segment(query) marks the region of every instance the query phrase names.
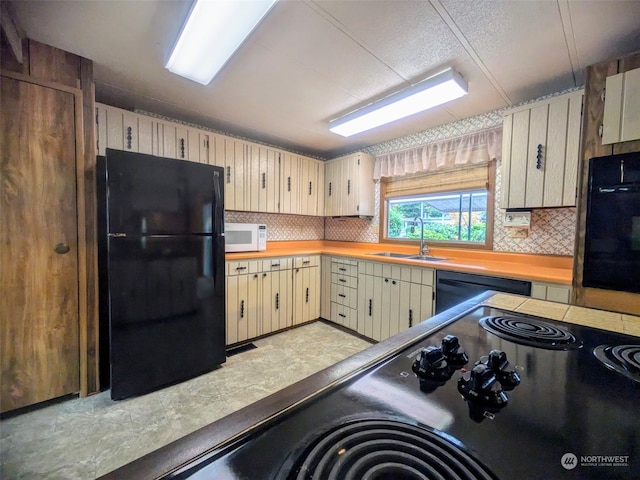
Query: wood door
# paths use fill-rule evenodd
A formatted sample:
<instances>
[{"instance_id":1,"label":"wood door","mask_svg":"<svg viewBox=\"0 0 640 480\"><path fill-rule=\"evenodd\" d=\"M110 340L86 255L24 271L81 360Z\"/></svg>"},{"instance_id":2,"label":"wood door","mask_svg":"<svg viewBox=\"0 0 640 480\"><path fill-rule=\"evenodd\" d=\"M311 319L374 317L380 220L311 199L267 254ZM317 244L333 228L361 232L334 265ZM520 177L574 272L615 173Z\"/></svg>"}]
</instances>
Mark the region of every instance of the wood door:
<instances>
[{"instance_id":1,"label":"wood door","mask_svg":"<svg viewBox=\"0 0 640 480\"><path fill-rule=\"evenodd\" d=\"M79 391L78 236L76 221L76 138L75 96L71 93L3 77L0 84L2 103L0 111L0 150L2 154L0 196L2 214L0 218L0 307L1 411L4 412ZM56 244L67 244L69 249L67 253L55 253ZM62 252L66 249L61 245L58 250Z\"/></svg>"}]
</instances>

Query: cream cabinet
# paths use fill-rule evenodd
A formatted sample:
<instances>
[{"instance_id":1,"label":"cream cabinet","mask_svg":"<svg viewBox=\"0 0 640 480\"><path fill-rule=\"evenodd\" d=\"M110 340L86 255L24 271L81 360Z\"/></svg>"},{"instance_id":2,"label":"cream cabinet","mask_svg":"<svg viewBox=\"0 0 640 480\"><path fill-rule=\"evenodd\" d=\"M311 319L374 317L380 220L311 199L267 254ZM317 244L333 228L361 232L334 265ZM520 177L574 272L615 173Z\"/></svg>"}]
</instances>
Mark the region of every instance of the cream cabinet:
<instances>
[{"instance_id":1,"label":"cream cabinet","mask_svg":"<svg viewBox=\"0 0 640 480\"><path fill-rule=\"evenodd\" d=\"M571 206L576 206L577 181L581 126L583 89L542 101L508 110L503 118L502 187L501 208L533 208Z\"/></svg>"},{"instance_id":2,"label":"cream cabinet","mask_svg":"<svg viewBox=\"0 0 640 480\"><path fill-rule=\"evenodd\" d=\"M320 260L321 276L320 308L320 314L323 319L330 320L331 318L331 282L332 278L331 267L331 257L326 255L322 255Z\"/></svg>"},{"instance_id":3,"label":"cream cabinet","mask_svg":"<svg viewBox=\"0 0 640 480\"><path fill-rule=\"evenodd\" d=\"M325 187L324 196L325 200L324 211L324 216L374 216L374 191L373 172L374 158L370 155L359 152L326 162L324 183Z\"/></svg>"},{"instance_id":4,"label":"cream cabinet","mask_svg":"<svg viewBox=\"0 0 640 480\"><path fill-rule=\"evenodd\" d=\"M409 267L377 262L360 262L359 268L358 313L357 332L375 340L383 340L400 332L430 317L433 312L433 292L434 270L429 268Z\"/></svg>"},{"instance_id":5,"label":"cream cabinet","mask_svg":"<svg viewBox=\"0 0 640 480\"><path fill-rule=\"evenodd\" d=\"M102 104L96 103L96 142L98 155L104 155L107 148L157 155L157 125L153 118Z\"/></svg>"},{"instance_id":6,"label":"cream cabinet","mask_svg":"<svg viewBox=\"0 0 640 480\"><path fill-rule=\"evenodd\" d=\"M318 255L312 256L294 257L293 262L293 299L292 324L296 325L320 318L320 259Z\"/></svg>"},{"instance_id":7,"label":"cream cabinet","mask_svg":"<svg viewBox=\"0 0 640 480\"><path fill-rule=\"evenodd\" d=\"M313 159L286 152L280 152L280 213L294 214L315 216L324 214L322 190L322 180L324 172L324 166L323 162Z\"/></svg>"},{"instance_id":8,"label":"cream cabinet","mask_svg":"<svg viewBox=\"0 0 640 480\"><path fill-rule=\"evenodd\" d=\"M602 134L602 145L640 139L640 67L636 69L617 74L606 78L605 101Z\"/></svg>"},{"instance_id":9,"label":"cream cabinet","mask_svg":"<svg viewBox=\"0 0 640 480\"><path fill-rule=\"evenodd\" d=\"M531 297L535 299L547 300L560 303L569 304L571 303L571 296L572 290L571 286L567 285L538 282L532 282L531 289Z\"/></svg>"},{"instance_id":10,"label":"cream cabinet","mask_svg":"<svg viewBox=\"0 0 640 480\"><path fill-rule=\"evenodd\" d=\"M247 208L249 211L258 212L277 213L279 210L279 196L280 188L279 184L280 172L278 161L278 151L258 144L248 143L247 148L248 170L248 191Z\"/></svg>"},{"instance_id":11,"label":"cream cabinet","mask_svg":"<svg viewBox=\"0 0 640 480\"><path fill-rule=\"evenodd\" d=\"M265 334L286 328L292 325L292 272L291 268L292 258L271 258L263 261L262 286L262 333Z\"/></svg>"},{"instance_id":12,"label":"cream cabinet","mask_svg":"<svg viewBox=\"0 0 640 480\"><path fill-rule=\"evenodd\" d=\"M356 331L358 318L357 313L358 281L358 260L340 257L333 257L331 260L331 285L330 296L331 300L330 309L330 320L345 327Z\"/></svg>"},{"instance_id":13,"label":"cream cabinet","mask_svg":"<svg viewBox=\"0 0 640 480\"><path fill-rule=\"evenodd\" d=\"M239 261L227 262L226 291L226 341L227 345L238 343L258 336L262 334L261 288L262 284L261 261L257 260Z\"/></svg>"}]
</instances>

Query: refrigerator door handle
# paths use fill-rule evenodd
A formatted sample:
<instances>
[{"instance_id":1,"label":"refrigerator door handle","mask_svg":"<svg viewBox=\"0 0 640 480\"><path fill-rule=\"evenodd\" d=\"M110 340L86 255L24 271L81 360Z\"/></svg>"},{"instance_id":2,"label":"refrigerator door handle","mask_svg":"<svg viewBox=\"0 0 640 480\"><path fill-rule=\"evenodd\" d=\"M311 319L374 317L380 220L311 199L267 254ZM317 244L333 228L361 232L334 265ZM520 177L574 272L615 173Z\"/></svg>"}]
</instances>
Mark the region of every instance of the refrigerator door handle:
<instances>
[{"instance_id":1,"label":"refrigerator door handle","mask_svg":"<svg viewBox=\"0 0 640 480\"><path fill-rule=\"evenodd\" d=\"M212 209L213 221L213 235L224 236L224 209L220 208L223 204L223 199L220 175L217 171L213 173L214 193L214 204Z\"/></svg>"}]
</instances>

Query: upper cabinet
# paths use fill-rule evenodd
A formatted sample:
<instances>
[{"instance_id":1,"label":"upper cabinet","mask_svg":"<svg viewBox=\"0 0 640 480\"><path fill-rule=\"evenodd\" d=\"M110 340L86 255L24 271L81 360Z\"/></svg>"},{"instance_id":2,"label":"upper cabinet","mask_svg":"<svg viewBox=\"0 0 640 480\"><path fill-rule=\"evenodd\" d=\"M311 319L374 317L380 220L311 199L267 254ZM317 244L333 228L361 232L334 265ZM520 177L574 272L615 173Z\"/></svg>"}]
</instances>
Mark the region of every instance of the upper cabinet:
<instances>
[{"instance_id":1,"label":"upper cabinet","mask_svg":"<svg viewBox=\"0 0 640 480\"><path fill-rule=\"evenodd\" d=\"M286 152L280 152L280 213L286 213L303 215L318 216L324 215L323 201L324 203L323 189L324 163L321 161Z\"/></svg>"},{"instance_id":2,"label":"upper cabinet","mask_svg":"<svg viewBox=\"0 0 640 480\"><path fill-rule=\"evenodd\" d=\"M531 208L576 206L578 164L580 147L583 89L538 102L508 110L504 116L502 159L502 187L501 208Z\"/></svg>"},{"instance_id":3,"label":"upper cabinet","mask_svg":"<svg viewBox=\"0 0 640 480\"><path fill-rule=\"evenodd\" d=\"M374 187L373 176L374 156L359 152L326 162L325 168L324 193L325 202L324 209L324 216L374 216Z\"/></svg>"},{"instance_id":4,"label":"upper cabinet","mask_svg":"<svg viewBox=\"0 0 640 480\"><path fill-rule=\"evenodd\" d=\"M640 139L640 68L628 71L607 77L606 82L602 140L603 145Z\"/></svg>"},{"instance_id":5,"label":"upper cabinet","mask_svg":"<svg viewBox=\"0 0 640 480\"><path fill-rule=\"evenodd\" d=\"M106 148L132 151L141 153L158 155L158 138L157 125L153 118L137 114L105 105L96 104L96 138L98 155L105 155Z\"/></svg>"}]
</instances>

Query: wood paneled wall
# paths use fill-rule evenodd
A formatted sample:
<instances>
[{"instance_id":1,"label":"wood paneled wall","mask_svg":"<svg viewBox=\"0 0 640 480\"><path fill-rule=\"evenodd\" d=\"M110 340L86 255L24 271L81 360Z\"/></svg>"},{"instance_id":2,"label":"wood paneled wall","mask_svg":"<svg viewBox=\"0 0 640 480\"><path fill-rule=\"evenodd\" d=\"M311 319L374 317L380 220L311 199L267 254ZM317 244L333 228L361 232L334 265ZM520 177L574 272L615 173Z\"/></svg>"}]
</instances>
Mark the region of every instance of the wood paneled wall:
<instances>
[{"instance_id":1,"label":"wood paneled wall","mask_svg":"<svg viewBox=\"0 0 640 480\"><path fill-rule=\"evenodd\" d=\"M588 171L589 159L594 157L636 151L640 151L640 140L607 145L602 145L600 130L603 123L606 77L640 67L640 51L587 67L583 118L580 190L577 218L576 251L574 258L573 287L575 304L583 306L640 315L640 295L623 292L583 287L584 248L585 244L587 193L588 189Z\"/></svg>"},{"instance_id":2,"label":"wood paneled wall","mask_svg":"<svg viewBox=\"0 0 640 480\"><path fill-rule=\"evenodd\" d=\"M76 163L77 210L76 222L78 227L79 315L80 349L79 353L80 367L80 395L85 395L99 391L98 364L98 314L97 249L95 183L95 169L96 157L94 125L95 99L95 87L93 79L93 61L26 38L22 43L23 63L18 62L3 36L0 46L0 67L5 72L14 72L24 77L25 80L51 87L70 87L81 90L82 139L76 144L83 149Z\"/></svg>"}]
</instances>

